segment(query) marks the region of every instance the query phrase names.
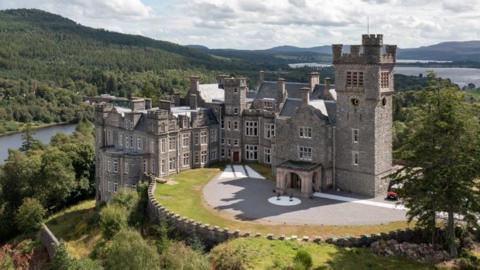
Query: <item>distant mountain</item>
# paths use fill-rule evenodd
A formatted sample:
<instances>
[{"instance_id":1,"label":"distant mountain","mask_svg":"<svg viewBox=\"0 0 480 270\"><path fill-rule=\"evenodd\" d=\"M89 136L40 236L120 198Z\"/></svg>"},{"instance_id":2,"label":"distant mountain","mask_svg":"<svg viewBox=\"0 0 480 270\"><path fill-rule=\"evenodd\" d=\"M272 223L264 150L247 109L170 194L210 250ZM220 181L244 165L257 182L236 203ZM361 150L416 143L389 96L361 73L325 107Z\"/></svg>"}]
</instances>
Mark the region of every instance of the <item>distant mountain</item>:
<instances>
[{"instance_id":1,"label":"distant mountain","mask_svg":"<svg viewBox=\"0 0 480 270\"><path fill-rule=\"evenodd\" d=\"M425 46L417 48L400 49L398 53L398 57L402 59L434 60L453 61L473 61L480 62L480 41L453 41L449 42L444 42L429 46Z\"/></svg>"}]
</instances>

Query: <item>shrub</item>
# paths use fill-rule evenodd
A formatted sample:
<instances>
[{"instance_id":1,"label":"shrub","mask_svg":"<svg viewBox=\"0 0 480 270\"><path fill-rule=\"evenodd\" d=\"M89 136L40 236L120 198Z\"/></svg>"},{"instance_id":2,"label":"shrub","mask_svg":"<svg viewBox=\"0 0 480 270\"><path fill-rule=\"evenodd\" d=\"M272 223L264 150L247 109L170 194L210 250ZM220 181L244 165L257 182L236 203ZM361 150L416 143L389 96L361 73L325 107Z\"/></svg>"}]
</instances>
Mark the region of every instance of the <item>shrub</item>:
<instances>
[{"instance_id":1,"label":"shrub","mask_svg":"<svg viewBox=\"0 0 480 270\"><path fill-rule=\"evenodd\" d=\"M29 198L25 198L22 204L18 210L15 219L18 229L25 233L33 232L39 229L46 213L46 211L42 205L37 199Z\"/></svg>"},{"instance_id":2,"label":"shrub","mask_svg":"<svg viewBox=\"0 0 480 270\"><path fill-rule=\"evenodd\" d=\"M211 253L211 259L214 266L214 269L219 270L242 270L247 269L245 258L240 250L235 249L228 245L220 245L213 249Z\"/></svg>"},{"instance_id":3,"label":"shrub","mask_svg":"<svg viewBox=\"0 0 480 270\"><path fill-rule=\"evenodd\" d=\"M112 198L111 203L112 204L116 204L123 207L128 210L132 210L133 209L137 206L139 199L138 193L135 190L126 188L120 188Z\"/></svg>"},{"instance_id":4,"label":"shrub","mask_svg":"<svg viewBox=\"0 0 480 270\"><path fill-rule=\"evenodd\" d=\"M96 261L94 261L88 258L84 259L78 260L69 256L64 243L62 241L56 248L55 255L52 261L51 268L53 270L101 270L102 268L100 264Z\"/></svg>"},{"instance_id":5,"label":"shrub","mask_svg":"<svg viewBox=\"0 0 480 270\"><path fill-rule=\"evenodd\" d=\"M301 266L301 268L305 269L309 269L311 268L313 264L311 255L306 251L304 250L298 250L294 258L294 265L296 266L295 269L296 269L300 268L297 266Z\"/></svg>"},{"instance_id":6,"label":"shrub","mask_svg":"<svg viewBox=\"0 0 480 270\"><path fill-rule=\"evenodd\" d=\"M157 251L147 243L137 231L126 229L117 233L112 239L111 244L106 253L105 264L106 269L117 270L115 269L132 270L155 269L160 269L159 264L160 260Z\"/></svg>"},{"instance_id":7,"label":"shrub","mask_svg":"<svg viewBox=\"0 0 480 270\"><path fill-rule=\"evenodd\" d=\"M123 229L127 227L127 211L124 207L117 205L108 205L102 209L100 213L100 228L104 237L107 239L111 239L116 233Z\"/></svg>"},{"instance_id":8,"label":"shrub","mask_svg":"<svg viewBox=\"0 0 480 270\"><path fill-rule=\"evenodd\" d=\"M161 268L169 270L207 270L211 269L210 263L205 255L200 252L193 249L187 246L182 242L172 242L168 247L163 253L161 257Z\"/></svg>"}]
</instances>

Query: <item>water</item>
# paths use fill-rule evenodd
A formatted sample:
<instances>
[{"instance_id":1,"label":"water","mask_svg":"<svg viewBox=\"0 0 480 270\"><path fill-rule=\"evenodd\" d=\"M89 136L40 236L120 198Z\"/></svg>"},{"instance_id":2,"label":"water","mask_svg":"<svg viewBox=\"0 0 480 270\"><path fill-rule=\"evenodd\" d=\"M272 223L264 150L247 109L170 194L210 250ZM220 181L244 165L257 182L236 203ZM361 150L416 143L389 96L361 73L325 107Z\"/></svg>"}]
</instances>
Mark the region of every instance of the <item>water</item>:
<instances>
[{"instance_id":1,"label":"water","mask_svg":"<svg viewBox=\"0 0 480 270\"><path fill-rule=\"evenodd\" d=\"M426 67L404 66L396 66L394 70L395 74L401 74L405 75L418 76L420 73L426 76L429 71L434 71L438 77L449 79L454 83L462 87L470 83L475 84L478 88L480 85L480 69L472 68L448 67ZM331 64L319 63L297 63L288 65L292 68L309 67L316 67L320 68L322 67L331 66ZM422 60L399 60L399 62L413 62L413 61L421 63ZM436 61L437 63L441 63L443 61ZM426 61L432 62L430 60L423 60Z\"/></svg>"},{"instance_id":2,"label":"water","mask_svg":"<svg viewBox=\"0 0 480 270\"><path fill-rule=\"evenodd\" d=\"M474 83L478 88L480 85L480 69L470 68L443 68L421 67L400 67L396 66L394 70L395 73L400 74L417 76L420 74L427 75L428 71L433 71L439 77L445 78L449 78L452 82L458 84L461 88L469 83Z\"/></svg>"},{"instance_id":3,"label":"water","mask_svg":"<svg viewBox=\"0 0 480 270\"><path fill-rule=\"evenodd\" d=\"M74 132L77 124L70 124L68 125L63 125L53 126L35 130L33 131L34 133L33 137L38 140L45 144L49 144L50 140L55 134L60 133L70 134ZM5 159L8 157L8 149L17 149L21 147L22 143L22 133L16 133L9 135L0 137L0 164L3 164Z\"/></svg>"}]
</instances>

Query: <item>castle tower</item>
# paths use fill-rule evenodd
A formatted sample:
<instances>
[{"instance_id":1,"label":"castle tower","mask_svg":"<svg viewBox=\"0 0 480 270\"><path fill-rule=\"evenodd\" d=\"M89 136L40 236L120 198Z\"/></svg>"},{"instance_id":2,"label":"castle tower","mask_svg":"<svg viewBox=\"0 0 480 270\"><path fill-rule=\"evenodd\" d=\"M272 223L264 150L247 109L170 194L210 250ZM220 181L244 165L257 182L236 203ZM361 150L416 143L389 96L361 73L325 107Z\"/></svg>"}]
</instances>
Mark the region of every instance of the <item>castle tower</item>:
<instances>
[{"instance_id":1,"label":"castle tower","mask_svg":"<svg viewBox=\"0 0 480 270\"><path fill-rule=\"evenodd\" d=\"M342 45L333 45L333 64L335 68L335 82L337 94L336 119L335 152L335 175L336 187L344 190L369 196L384 195L388 187L388 181L387 176L391 173L392 161L392 95L394 90L393 73L396 55L396 45L386 45L383 50L383 35L362 35L362 45L352 45L349 53L342 53Z\"/></svg>"},{"instance_id":2,"label":"castle tower","mask_svg":"<svg viewBox=\"0 0 480 270\"><path fill-rule=\"evenodd\" d=\"M246 78L241 77L241 78L224 78L225 100L225 112L223 121L225 132L225 145L224 143L226 159L235 162L241 162L242 158L242 115L243 112L246 108L246 99L247 85Z\"/></svg>"}]
</instances>

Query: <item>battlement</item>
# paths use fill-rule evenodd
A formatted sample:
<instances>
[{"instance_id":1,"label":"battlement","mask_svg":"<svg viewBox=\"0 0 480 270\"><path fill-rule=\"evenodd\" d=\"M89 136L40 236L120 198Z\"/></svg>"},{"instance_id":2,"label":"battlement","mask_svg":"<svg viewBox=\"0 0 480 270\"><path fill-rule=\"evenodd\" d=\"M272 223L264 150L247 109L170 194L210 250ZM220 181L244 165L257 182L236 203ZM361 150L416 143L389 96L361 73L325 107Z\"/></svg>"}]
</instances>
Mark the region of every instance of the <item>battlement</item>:
<instances>
[{"instance_id":1,"label":"battlement","mask_svg":"<svg viewBox=\"0 0 480 270\"><path fill-rule=\"evenodd\" d=\"M343 52L343 44L336 44L332 45L333 60L333 64L394 64L396 60L396 45L383 45L383 35L379 34L375 35L362 35L362 45L350 45L350 52L346 53Z\"/></svg>"},{"instance_id":2,"label":"battlement","mask_svg":"<svg viewBox=\"0 0 480 270\"><path fill-rule=\"evenodd\" d=\"M373 34L367 35L369 34L366 34L362 35L362 45L365 46L383 46L383 35L381 34Z\"/></svg>"},{"instance_id":3,"label":"battlement","mask_svg":"<svg viewBox=\"0 0 480 270\"><path fill-rule=\"evenodd\" d=\"M247 85L247 81L245 77L241 77L235 78L236 77L231 77L229 78L224 78L224 86L227 87L246 87Z\"/></svg>"},{"instance_id":4,"label":"battlement","mask_svg":"<svg viewBox=\"0 0 480 270\"><path fill-rule=\"evenodd\" d=\"M156 110L150 110L147 112L148 118L154 119L161 120L169 119L169 114L171 113L167 110L160 109Z\"/></svg>"}]
</instances>

